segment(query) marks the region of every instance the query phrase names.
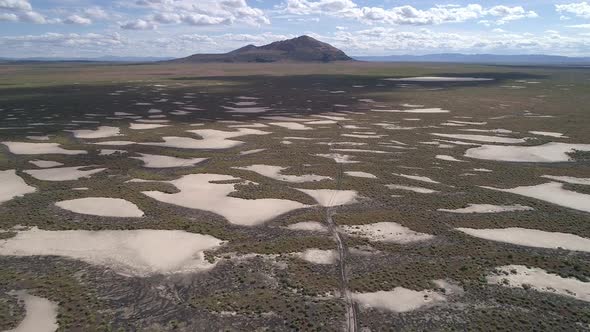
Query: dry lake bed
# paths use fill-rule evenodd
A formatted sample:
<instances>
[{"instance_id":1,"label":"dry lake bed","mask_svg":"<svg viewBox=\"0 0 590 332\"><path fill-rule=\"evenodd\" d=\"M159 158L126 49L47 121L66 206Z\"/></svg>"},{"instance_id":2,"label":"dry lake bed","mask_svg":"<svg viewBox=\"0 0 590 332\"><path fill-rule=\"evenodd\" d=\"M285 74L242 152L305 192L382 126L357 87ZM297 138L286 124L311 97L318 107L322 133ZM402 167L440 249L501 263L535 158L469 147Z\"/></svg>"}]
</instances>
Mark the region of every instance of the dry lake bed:
<instances>
[{"instance_id":1,"label":"dry lake bed","mask_svg":"<svg viewBox=\"0 0 590 332\"><path fill-rule=\"evenodd\" d=\"M46 64L0 65L0 330L31 331L193 331L198 330L267 331L584 330L590 330L590 68L352 63L346 64L164 65Z\"/></svg>"}]
</instances>

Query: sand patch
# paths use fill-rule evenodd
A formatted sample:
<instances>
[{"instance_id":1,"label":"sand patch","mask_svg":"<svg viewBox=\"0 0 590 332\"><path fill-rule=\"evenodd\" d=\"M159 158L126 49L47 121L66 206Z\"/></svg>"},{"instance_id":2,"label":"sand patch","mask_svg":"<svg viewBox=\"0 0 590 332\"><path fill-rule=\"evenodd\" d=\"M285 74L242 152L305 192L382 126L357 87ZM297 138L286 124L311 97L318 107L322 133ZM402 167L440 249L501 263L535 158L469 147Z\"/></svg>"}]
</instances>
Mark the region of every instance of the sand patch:
<instances>
[{"instance_id":1,"label":"sand patch","mask_svg":"<svg viewBox=\"0 0 590 332\"><path fill-rule=\"evenodd\" d=\"M430 135L441 137L473 141L494 143L513 144L523 143L527 141L524 139L520 139L503 137L483 135L459 134L447 134L433 133Z\"/></svg>"},{"instance_id":2,"label":"sand patch","mask_svg":"<svg viewBox=\"0 0 590 332\"><path fill-rule=\"evenodd\" d=\"M370 173L359 171L345 171L344 173L347 175L354 177L365 178L376 179L378 178L374 175Z\"/></svg>"},{"instance_id":3,"label":"sand patch","mask_svg":"<svg viewBox=\"0 0 590 332\"><path fill-rule=\"evenodd\" d=\"M0 204L8 201L16 197L19 197L36 191L36 188L28 185L22 178L17 175L15 170L8 170L4 171L0 171Z\"/></svg>"},{"instance_id":4,"label":"sand patch","mask_svg":"<svg viewBox=\"0 0 590 332\"><path fill-rule=\"evenodd\" d=\"M373 139L385 137L388 135L376 135L370 134L366 135L360 134L343 134L340 136L347 137L356 138L369 139Z\"/></svg>"},{"instance_id":5,"label":"sand patch","mask_svg":"<svg viewBox=\"0 0 590 332\"><path fill-rule=\"evenodd\" d=\"M341 226L340 229L350 236L360 237L365 238L371 241L403 244L429 240L435 237L433 235L416 232L399 224L392 222L378 222L380 223L346 226Z\"/></svg>"},{"instance_id":6,"label":"sand patch","mask_svg":"<svg viewBox=\"0 0 590 332\"><path fill-rule=\"evenodd\" d=\"M324 225L318 222L306 221L308 222L301 222L293 224L287 225L289 226L285 227L291 230L307 231L318 232L326 232L329 230Z\"/></svg>"},{"instance_id":7,"label":"sand patch","mask_svg":"<svg viewBox=\"0 0 590 332\"><path fill-rule=\"evenodd\" d=\"M241 179L227 175L209 174L193 174L184 176L176 180L166 182L178 188L181 192L172 194L156 191L142 192L147 196L162 202L189 208L207 211L218 214L226 218L230 223L245 226L252 226L261 224L287 212L308 206L294 201L279 199L244 199L226 196L235 191L235 183L210 183L214 181L236 181Z\"/></svg>"},{"instance_id":8,"label":"sand patch","mask_svg":"<svg viewBox=\"0 0 590 332\"><path fill-rule=\"evenodd\" d=\"M252 150L240 151L240 155L249 155L265 151L267 149L254 149Z\"/></svg>"},{"instance_id":9,"label":"sand patch","mask_svg":"<svg viewBox=\"0 0 590 332\"><path fill-rule=\"evenodd\" d=\"M332 159L337 163L348 164L356 163L360 163L360 161L358 161L350 160L354 157L347 155L335 153L330 153L332 154L317 154L315 155L321 157L325 158Z\"/></svg>"},{"instance_id":10,"label":"sand patch","mask_svg":"<svg viewBox=\"0 0 590 332\"><path fill-rule=\"evenodd\" d=\"M393 175L409 179L419 181L428 183L439 184L440 182L433 180L428 177L424 176L410 175L396 173L392 173Z\"/></svg>"},{"instance_id":11,"label":"sand patch","mask_svg":"<svg viewBox=\"0 0 590 332\"><path fill-rule=\"evenodd\" d=\"M149 168L163 168L186 167L190 167L202 162L209 158L193 158L187 159L167 156L138 153L142 156L140 157L132 157L130 158L140 160L145 164L142 166Z\"/></svg>"},{"instance_id":12,"label":"sand patch","mask_svg":"<svg viewBox=\"0 0 590 332\"><path fill-rule=\"evenodd\" d=\"M28 174L35 178L39 180L48 181L69 181L76 180L89 177L94 174L104 171L107 168L101 168L90 170L80 170L83 168L92 167L90 166L79 166L75 167L69 167L53 168L37 170L25 170L24 173Z\"/></svg>"},{"instance_id":13,"label":"sand patch","mask_svg":"<svg viewBox=\"0 0 590 332\"><path fill-rule=\"evenodd\" d=\"M549 273L540 268L532 268L521 265L508 265L496 269L496 273L487 276L487 282L490 284L496 284L513 288L529 288L537 291L551 293L574 298L581 301L590 302L590 283L581 281L573 278L564 278L556 274Z\"/></svg>"},{"instance_id":14,"label":"sand patch","mask_svg":"<svg viewBox=\"0 0 590 332\"><path fill-rule=\"evenodd\" d=\"M245 142L230 139L232 138L249 135L266 135L271 133L255 129L245 128L240 128L236 131L223 131L210 129L190 130L187 132L201 136L202 139L197 139L186 137L163 137L164 142L162 143L157 142L141 143L139 144L144 145L159 146L186 149L226 149L238 146Z\"/></svg>"},{"instance_id":15,"label":"sand patch","mask_svg":"<svg viewBox=\"0 0 590 332\"><path fill-rule=\"evenodd\" d=\"M586 185L590 185L590 178L581 178L566 176L559 176L543 175L542 178L545 178L557 181L573 184Z\"/></svg>"},{"instance_id":16,"label":"sand patch","mask_svg":"<svg viewBox=\"0 0 590 332\"><path fill-rule=\"evenodd\" d=\"M388 78L383 80L390 81L413 82L474 82L489 81L493 81L493 78L487 78L465 77L449 77L427 76L419 77L395 78Z\"/></svg>"},{"instance_id":17,"label":"sand patch","mask_svg":"<svg viewBox=\"0 0 590 332\"><path fill-rule=\"evenodd\" d=\"M82 214L109 217L123 217L128 218L132 217L136 218L144 216L144 213L134 204L123 199L116 198L94 197L90 197L86 198L76 199L57 202L55 205L63 209Z\"/></svg>"},{"instance_id":18,"label":"sand patch","mask_svg":"<svg viewBox=\"0 0 590 332\"><path fill-rule=\"evenodd\" d=\"M374 109L370 110L373 112L390 113L400 113L421 114L437 114L450 113L450 111L439 108L426 108L422 109L418 109L400 110L388 110Z\"/></svg>"},{"instance_id":19,"label":"sand patch","mask_svg":"<svg viewBox=\"0 0 590 332\"><path fill-rule=\"evenodd\" d=\"M0 241L0 255L9 256L60 256L80 260L90 264L110 268L122 275L137 276L143 277L155 274L190 273L211 269L215 265L206 261L203 252L220 246L222 241L211 236L180 231L158 230L91 231L76 230L62 231L47 231L34 228L30 230L18 232L15 237Z\"/></svg>"},{"instance_id":20,"label":"sand patch","mask_svg":"<svg viewBox=\"0 0 590 332\"><path fill-rule=\"evenodd\" d=\"M25 316L15 329L5 331L8 332L55 332L59 327L57 320L58 310L58 305L55 303L47 299L29 294L25 291L13 292L13 294L17 295L20 301L24 302L25 312Z\"/></svg>"},{"instance_id":21,"label":"sand patch","mask_svg":"<svg viewBox=\"0 0 590 332\"><path fill-rule=\"evenodd\" d=\"M56 167L64 165L63 163L53 161L39 160L33 160L28 162L40 168L47 168Z\"/></svg>"},{"instance_id":22,"label":"sand patch","mask_svg":"<svg viewBox=\"0 0 590 332\"><path fill-rule=\"evenodd\" d=\"M535 146L507 146L485 145L475 148L471 148L464 153L466 157L485 160L489 160L515 162L567 162L572 160L568 154L576 150L583 151L590 151L590 144L572 144L551 142L543 145Z\"/></svg>"},{"instance_id":23,"label":"sand patch","mask_svg":"<svg viewBox=\"0 0 590 332\"><path fill-rule=\"evenodd\" d=\"M440 294L430 290L417 291L408 289L401 287L397 287L390 291L381 291L369 293L352 293L351 295L354 301L358 303L363 309L371 308L372 309L385 310L398 313L413 311L423 307L432 306L446 301L446 297Z\"/></svg>"},{"instance_id":24,"label":"sand patch","mask_svg":"<svg viewBox=\"0 0 590 332\"><path fill-rule=\"evenodd\" d=\"M514 228L492 229L457 228L455 229L471 236L488 240L493 241L538 248L556 249L560 248L568 250L590 252L590 239L584 238L574 234L554 232L548 232L539 230L513 227Z\"/></svg>"},{"instance_id":25,"label":"sand patch","mask_svg":"<svg viewBox=\"0 0 590 332\"><path fill-rule=\"evenodd\" d=\"M265 107L232 107L224 106L222 107L228 110L227 112L230 113L234 113L253 114L264 113L270 110L269 108Z\"/></svg>"},{"instance_id":26,"label":"sand patch","mask_svg":"<svg viewBox=\"0 0 590 332\"><path fill-rule=\"evenodd\" d=\"M130 125L130 129L135 130L144 130L155 129L164 127L168 127L169 125L158 124L140 123L131 123Z\"/></svg>"},{"instance_id":27,"label":"sand patch","mask_svg":"<svg viewBox=\"0 0 590 332\"><path fill-rule=\"evenodd\" d=\"M87 151L81 150L67 150L60 147L60 144L56 143L36 143L14 142L3 142L1 143L8 147L8 148L11 153L21 155L29 155L52 154L77 155L82 154L87 154Z\"/></svg>"},{"instance_id":28,"label":"sand patch","mask_svg":"<svg viewBox=\"0 0 590 332\"><path fill-rule=\"evenodd\" d=\"M95 130L73 130L72 132L76 138L87 139L94 139L118 136L120 135L120 129L117 127L104 126L100 126Z\"/></svg>"},{"instance_id":29,"label":"sand patch","mask_svg":"<svg viewBox=\"0 0 590 332\"><path fill-rule=\"evenodd\" d=\"M386 185L387 188L395 190L401 190L415 192L415 193L428 194L437 193L438 191L426 188L413 186L409 186L393 184L389 184L391 185Z\"/></svg>"},{"instance_id":30,"label":"sand patch","mask_svg":"<svg viewBox=\"0 0 590 332\"><path fill-rule=\"evenodd\" d=\"M505 212L526 211L530 211L535 210L530 207L517 204L518 205L502 205L480 204L468 204L468 207L457 209L438 209L437 211L453 213L461 214L482 213L501 213Z\"/></svg>"},{"instance_id":31,"label":"sand patch","mask_svg":"<svg viewBox=\"0 0 590 332\"><path fill-rule=\"evenodd\" d=\"M439 160L455 162L465 162L465 161L457 159L455 157L448 155L436 155L435 158Z\"/></svg>"},{"instance_id":32,"label":"sand patch","mask_svg":"<svg viewBox=\"0 0 590 332\"><path fill-rule=\"evenodd\" d=\"M537 131L529 131L529 133L536 135L551 137L558 138L569 138L566 136L564 136L564 134L556 132Z\"/></svg>"},{"instance_id":33,"label":"sand patch","mask_svg":"<svg viewBox=\"0 0 590 332\"><path fill-rule=\"evenodd\" d=\"M338 253L334 250L307 249L304 252L295 254L298 257L312 264L329 265L336 263L339 257Z\"/></svg>"},{"instance_id":34,"label":"sand patch","mask_svg":"<svg viewBox=\"0 0 590 332\"><path fill-rule=\"evenodd\" d=\"M272 125L277 126L285 128L292 130L311 130L314 128L309 127L299 123L293 122L272 122L268 124Z\"/></svg>"},{"instance_id":35,"label":"sand patch","mask_svg":"<svg viewBox=\"0 0 590 332\"><path fill-rule=\"evenodd\" d=\"M562 183L552 182L544 184L518 187L511 189L504 189L482 186L482 188L490 189L524 196L537 199L564 207L586 212L590 212L590 195L578 193L579 192L565 190Z\"/></svg>"},{"instance_id":36,"label":"sand patch","mask_svg":"<svg viewBox=\"0 0 590 332\"><path fill-rule=\"evenodd\" d=\"M234 169L242 170L251 171L263 176L277 180L282 181L293 183L299 183L319 181L326 180L330 180L333 178L326 176L312 175L285 175L279 174L285 170L289 168L287 167L264 165L252 165L245 167L234 167Z\"/></svg>"},{"instance_id":37,"label":"sand patch","mask_svg":"<svg viewBox=\"0 0 590 332\"><path fill-rule=\"evenodd\" d=\"M320 189L316 190L306 189L296 189L310 196L315 199L318 204L324 207L331 207L343 205L352 204L357 202L358 194L355 190L342 190Z\"/></svg>"}]
</instances>

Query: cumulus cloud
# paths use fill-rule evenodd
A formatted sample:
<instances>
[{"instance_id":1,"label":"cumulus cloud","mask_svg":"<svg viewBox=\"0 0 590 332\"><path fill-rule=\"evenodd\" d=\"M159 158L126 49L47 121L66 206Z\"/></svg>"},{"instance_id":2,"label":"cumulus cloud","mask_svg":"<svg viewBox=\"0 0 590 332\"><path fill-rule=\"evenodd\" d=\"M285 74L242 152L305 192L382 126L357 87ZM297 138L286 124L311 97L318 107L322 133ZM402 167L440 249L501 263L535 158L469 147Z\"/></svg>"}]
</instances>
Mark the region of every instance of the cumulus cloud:
<instances>
[{"instance_id":1,"label":"cumulus cloud","mask_svg":"<svg viewBox=\"0 0 590 332\"><path fill-rule=\"evenodd\" d=\"M152 22L147 21L140 19L136 19L138 20L130 21L121 24L120 26L122 29L131 30L152 30L156 29L157 25Z\"/></svg>"},{"instance_id":2,"label":"cumulus cloud","mask_svg":"<svg viewBox=\"0 0 590 332\"><path fill-rule=\"evenodd\" d=\"M138 7L151 9L151 14L141 20L155 26L162 24L184 24L196 26L225 25L237 23L242 23L254 26L258 26L270 23L269 19L262 10L249 6L245 0L200 0L198 3L191 0L137 0L133 5Z\"/></svg>"},{"instance_id":3,"label":"cumulus cloud","mask_svg":"<svg viewBox=\"0 0 590 332\"><path fill-rule=\"evenodd\" d=\"M79 15L71 15L62 21L67 24L71 24L88 25L92 23L93 22L89 19L85 17L83 17Z\"/></svg>"},{"instance_id":4,"label":"cumulus cloud","mask_svg":"<svg viewBox=\"0 0 590 332\"><path fill-rule=\"evenodd\" d=\"M533 11L528 11L520 6L511 7L505 6L497 6L486 8L478 4L470 4L465 6L451 5L438 5L425 10L418 9L410 5L394 7L388 9L381 7L363 7L358 5L351 0L287 0L279 10L283 13L301 15L317 14L353 18L367 23L378 24L409 25L430 25L462 22L487 17L491 17L496 24L503 24L510 21L526 18L531 18L539 16Z\"/></svg>"},{"instance_id":5,"label":"cumulus cloud","mask_svg":"<svg viewBox=\"0 0 590 332\"><path fill-rule=\"evenodd\" d=\"M17 22L22 22L40 24L50 23L43 15L37 12L33 11L33 8L30 3L26 0L0 0L0 21Z\"/></svg>"},{"instance_id":6,"label":"cumulus cloud","mask_svg":"<svg viewBox=\"0 0 590 332\"><path fill-rule=\"evenodd\" d=\"M561 4L555 5L556 11L559 13L572 15L585 18L590 18L590 4L585 1L583 2L577 3Z\"/></svg>"}]
</instances>

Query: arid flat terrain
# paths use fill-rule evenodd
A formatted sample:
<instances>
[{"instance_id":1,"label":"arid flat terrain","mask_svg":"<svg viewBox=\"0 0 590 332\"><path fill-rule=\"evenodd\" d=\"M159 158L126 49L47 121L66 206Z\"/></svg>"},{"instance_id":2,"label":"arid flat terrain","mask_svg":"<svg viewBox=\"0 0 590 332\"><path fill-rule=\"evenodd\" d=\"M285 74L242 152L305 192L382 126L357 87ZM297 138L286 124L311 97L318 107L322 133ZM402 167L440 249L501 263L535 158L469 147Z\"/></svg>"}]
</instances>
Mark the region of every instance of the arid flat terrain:
<instances>
[{"instance_id":1,"label":"arid flat terrain","mask_svg":"<svg viewBox=\"0 0 590 332\"><path fill-rule=\"evenodd\" d=\"M149 64L51 63L0 65L0 330L34 331L264 331L270 331L583 330L590 328L590 68L376 63L353 62L322 64Z\"/></svg>"}]
</instances>

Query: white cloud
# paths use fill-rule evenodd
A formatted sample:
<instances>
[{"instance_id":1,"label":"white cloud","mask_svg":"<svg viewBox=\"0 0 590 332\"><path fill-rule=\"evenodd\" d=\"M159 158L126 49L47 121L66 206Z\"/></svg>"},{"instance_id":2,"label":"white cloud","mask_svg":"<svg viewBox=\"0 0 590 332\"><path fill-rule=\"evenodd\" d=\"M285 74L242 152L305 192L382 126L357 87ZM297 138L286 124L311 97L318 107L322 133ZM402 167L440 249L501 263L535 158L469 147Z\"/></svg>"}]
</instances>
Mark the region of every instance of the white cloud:
<instances>
[{"instance_id":1,"label":"white cloud","mask_svg":"<svg viewBox=\"0 0 590 332\"><path fill-rule=\"evenodd\" d=\"M65 22L63 23L69 24L88 25L92 23L92 20L88 19L88 18L77 15L71 15L62 21Z\"/></svg>"},{"instance_id":2,"label":"white cloud","mask_svg":"<svg viewBox=\"0 0 590 332\"><path fill-rule=\"evenodd\" d=\"M535 12L526 10L520 6L511 7L505 6L496 6L487 9L478 4L470 4L465 6L451 5L440 5L424 10L418 9L409 5L394 7L388 9L380 7L363 7L359 6L351 0L287 0L280 8L280 12L289 14L300 15L320 14L357 19L366 23L376 24L409 25L430 25L448 23L464 22L470 20L479 19L487 16L492 18L496 24L503 24L510 21L526 18L533 18L538 16Z\"/></svg>"},{"instance_id":3,"label":"white cloud","mask_svg":"<svg viewBox=\"0 0 590 332\"><path fill-rule=\"evenodd\" d=\"M32 11L32 7L28 1L24 0L0 0L0 9L15 11Z\"/></svg>"},{"instance_id":4,"label":"white cloud","mask_svg":"<svg viewBox=\"0 0 590 332\"><path fill-rule=\"evenodd\" d=\"M580 24L576 25L572 25L566 26L569 28L577 28L586 29L590 29L590 24Z\"/></svg>"},{"instance_id":5,"label":"white cloud","mask_svg":"<svg viewBox=\"0 0 590 332\"><path fill-rule=\"evenodd\" d=\"M120 26L122 29L131 30L153 30L157 28L157 25L152 22L147 21L140 19L136 19L138 20L130 21L121 24Z\"/></svg>"},{"instance_id":6,"label":"white cloud","mask_svg":"<svg viewBox=\"0 0 590 332\"><path fill-rule=\"evenodd\" d=\"M555 5L556 10L558 13L575 15L576 16L586 18L590 18L590 4L585 1L584 2Z\"/></svg>"},{"instance_id":7,"label":"white cloud","mask_svg":"<svg viewBox=\"0 0 590 332\"><path fill-rule=\"evenodd\" d=\"M141 20L149 23L154 26L161 24L184 24L196 26L223 25L238 23L242 23L254 26L258 26L271 23L264 12L258 8L254 8L248 5L245 0L201 0L197 3L192 0L139 0L134 3L134 6L151 9L152 13L147 17Z\"/></svg>"}]
</instances>

